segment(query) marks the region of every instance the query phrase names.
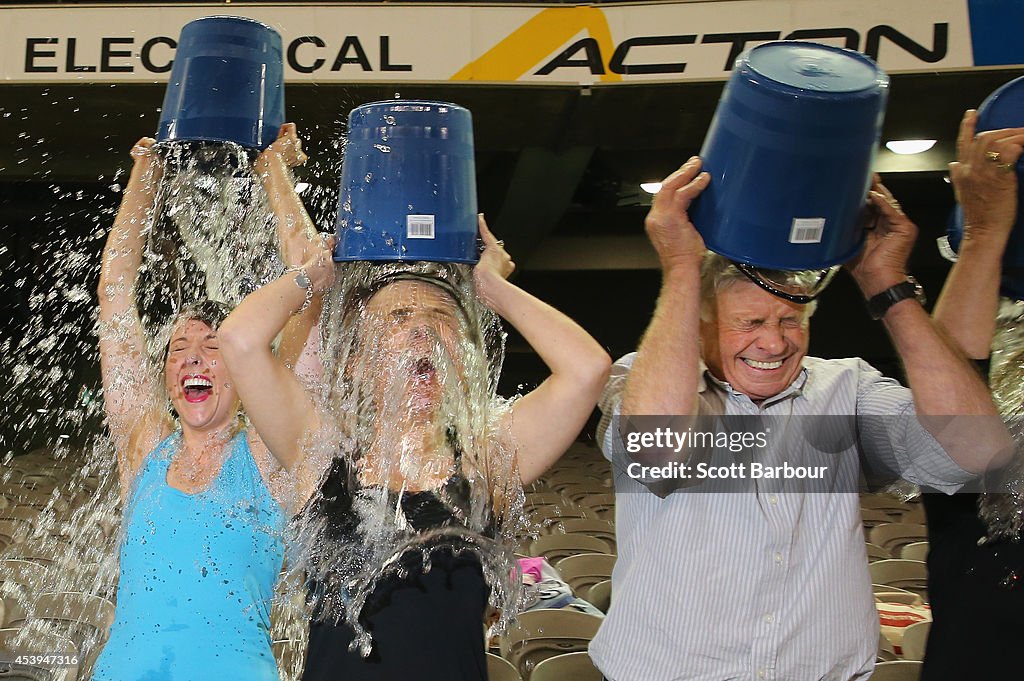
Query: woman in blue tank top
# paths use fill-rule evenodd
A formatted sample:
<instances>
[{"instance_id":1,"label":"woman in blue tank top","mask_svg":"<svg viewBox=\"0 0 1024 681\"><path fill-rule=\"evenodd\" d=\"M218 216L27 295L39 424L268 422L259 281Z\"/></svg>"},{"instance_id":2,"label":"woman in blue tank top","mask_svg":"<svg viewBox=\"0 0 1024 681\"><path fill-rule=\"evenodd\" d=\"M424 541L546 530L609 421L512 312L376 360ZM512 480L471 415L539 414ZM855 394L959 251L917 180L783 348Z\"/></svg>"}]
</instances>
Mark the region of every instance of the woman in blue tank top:
<instances>
[{"instance_id":1,"label":"woman in blue tank top","mask_svg":"<svg viewBox=\"0 0 1024 681\"><path fill-rule=\"evenodd\" d=\"M174 320L160 375L151 370L134 291L144 248L144 229L152 213L161 167L147 137L133 147L134 166L104 252L99 286L101 367L106 415L117 458L124 513L115 622L93 672L95 681L187 680L192 681L235 679L270 681L279 679L270 639L270 605L283 557L284 491L275 481L286 466L275 460L252 429L246 429L237 392L219 352L218 330L228 311L225 306L208 300L186 310ZM305 161L293 125L283 126L277 141L257 158L257 166L278 222L283 258L291 264L304 254L308 224L295 216L287 168ZM307 314L293 318L296 338L313 323ZM290 363L298 354L294 341L280 349ZM176 423L167 410L168 400L178 418Z\"/></svg>"},{"instance_id":2,"label":"woman in blue tank top","mask_svg":"<svg viewBox=\"0 0 1024 681\"><path fill-rule=\"evenodd\" d=\"M351 262L332 302L356 338L346 359L337 360L340 350L329 342L324 354L333 359L331 381L360 383L352 408L337 408L328 422L312 398L271 349L273 339L312 294L330 285L335 272L328 243L296 273L288 273L246 297L221 328L223 351L250 419L274 455L283 461L301 459L313 433L338 430L343 451L318 474L319 487L303 514L314 516L310 526L325 527L340 550L325 560L349 561L351 553L374 552L375 527L393 528L398 554L383 562L391 577L370 584L365 607L353 607L374 639L366 657L349 646L359 642L346 621L312 621L304 680L326 679L483 681L486 677L483 630L488 594L480 560L462 553L460 527L491 540L490 522L523 497L518 485L533 482L570 446L591 413L607 376L611 360L593 338L566 316L507 281L513 262L480 218L480 234L486 247L476 268L405 264L368 271L388 273L362 287L348 288L354 276ZM470 391L463 369L484 352L482 339L462 304L486 305L515 327L546 363L552 375L504 412L491 437L480 438L470 457L461 443L465 433L450 425L448 407ZM351 600L337 589L348 582L326 565L326 580L311 574L313 592L332 591L318 604ZM469 480L490 496L483 505L465 504ZM387 517L367 516L366 507L386 497ZM346 420L363 409L372 413L354 426ZM502 475L488 479L491 464L502 467ZM511 466L503 455L489 456L495 452L515 452ZM418 547L433 551L428 564ZM316 541L302 548L317 552ZM307 566L320 558L304 556ZM409 466L394 465L396 455Z\"/></svg>"}]
</instances>

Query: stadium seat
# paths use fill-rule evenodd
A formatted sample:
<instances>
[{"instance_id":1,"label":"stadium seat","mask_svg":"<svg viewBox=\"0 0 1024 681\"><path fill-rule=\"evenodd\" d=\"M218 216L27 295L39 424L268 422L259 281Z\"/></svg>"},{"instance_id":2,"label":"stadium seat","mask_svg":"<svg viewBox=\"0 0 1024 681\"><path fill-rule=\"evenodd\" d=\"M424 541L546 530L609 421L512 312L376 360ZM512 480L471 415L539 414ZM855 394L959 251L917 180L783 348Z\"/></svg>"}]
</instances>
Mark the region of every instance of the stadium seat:
<instances>
[{"instance_id":1,"label":"stadium seat","mask_svg":"<svg viewBox=\"0 0 1024 681\"><path fill-rule=\"evenodd\" d=\"M604 540L614 549L615 536L615 527L612 521L596 519L567 519L558 522L551 526L551 534L584 534Z\"/></svg>"},{"instance_id":2,"label":"stadium seat","mask_svg":"<svg viewBox=\"0 0 1024 681\"><path fill-rule=\"evenodd\" d=\"M871 543L867 543L866 546L868 561L873 562L877 560L891 559L893 556L888 550Z\"/></svg>"},{"instance_id":3,"label":"stadium seat","mask_svg":"<svg viewBox=\"0 0 1024 681\"><path fill-rule=\"evenodd\" d=\"M869 570L873 584L880 584L898 587L918 594L927 602L927 568L925 562L897 559L877 561L869 564Z\"/></svg>"},{"instance_id":4,"label":"stadium seat","mask_svg":"<svg viewBox=\"0 0 1024 681\"><path fill-rule=\"evenodd\" d=\"M892 644L885 636L880 634L879 637L878 649L876 655L876 660L879 662L894 661L898 659Z\"/></svg>"},{"instance_id":5,"label":"stadium seat","mask_svg":"<svg viewBox=\"0 0 1024 681\"><path fill-rule=\"evenodd\" d=\"M861 520L863 525L867 528L872 528L878 525L885 524L889 524L893 522L893 517L879 509L865 509L861 508Z\"/></svg>"},{"instance_id":6,"label":"stadium seat","mask_svg":"<svg viewBox=\"0 0 1024 681\"><path fill-rule=\"evenodd\" d=\"M876 509L884 511L895 519L912 508L911 504L900 501L890 496L882 494L871 494L869 495L861 495L859 499L859 504L862 509Z\"/></svg>"},{"instance_id":7,"label":"stadium seat","mask_svg":"<svg viewBox=\"0 0 1024 681\"><path fill-rule=\"evenodd\" d=\"M0 630L0 659L11 660L22 654L43 652L79 659L79 664L48 668L43 666L21 664L3 665L11 669L0 676L5 681L76 681L80 665L79 651L72 642L56 634L32 629L7 628Z\"/></svg>"},{"instance_id":8,"label":"stadium seat","mask_svg":"<svg viewBox=\"0 0 1024 681\"><path fill-rule=\"evenodd\" d=\"M579 504L594 511L601 519L614 519L616 498L614 493L603 493L601 494L587 495L579 500Z\"/></svg>"},{"instance_id":9,"label":"stadium seat","mask_svg":"<svg viewBox=\"0 0 1024 681\"><path fill-rule=\"evenodd\" d=\"M908 560L926 561L929 549L929 542L915 542L901 547L900 554L900 558Z\"/></svg>"},{"instance_id":10,"label":"stadium seat","mask_svg":"<svg viewBox=\"0 0 1024 681\"><path fill-rule=\"evenodd\" d=\"M523 681L519 672L513 664L507 660L497 655L486 652L487 672L488 681Z\"/></svg>"},{"instance_id":11,"label":"stadium seat","mask_svg":"<svg viewBox=\"0 0 1024 681\"><path fill-rule=\"evenodd\" d=\"M923 661L928 635L931 625L931 621L924 621L910 625L905 629L901 643L902 659L913 661Z\"/></svg>"},{"instance_id":12,"label":"stadium seat","mask_svg":"<svg viewBox=\"0 0 1024 681\"><path fill-rule=\"evenodd\" d=\"M531 555L544 557L553 565L559 560L568 556L586 553L609 553L609 547L606 542L598 538L580 534L550 534L539 537L532 542L530 548Z\"/></svg>"},{"instance_id":13,"label":"stadium seat","mask_svg":"<svg viewBox=\"0 0 1024 681\"><path fill-rule=\"evenodd\" d=\"M589 588L584 599L589 602L603 612L607 613L610 603L612 588L611 579L604 580L593 585Z\"/></svg>"},{"instance_id":14,"label":"stadium seat","mask_svg":"<svg viewBox=\"0 0 1024 681\"><path fill-rule=\"evenodd\" d=\"M889 585L883 585L873 584L874 597L876 601L909 605L922 605L924 601L920 595L908 590Z\"/></svg>"},{"instance_id":15,"label":"stadium seat","mask_svg":"<svg viewBox=\"0 0 1024 681\"><path fill-rule=\"evenodd\" d=\"M585 651L603 621L599 616L568 609L541 609L521 613L516 622L501 639L500 646L503 657L514 665L524 679L528 679L532 670L542 661L560 654Z\"/></svg>"},{"instance_id":16,"label":"stadium seat","mask_svg":"<svg viewBox=\"0 0 1024 681\"><path fill-rule=\"evenodd\" d=\"M24 541L31 532L31 525L27 522L22 520L0 519L0 544L6 545L20 543Z\"/></svg>"},{"instance_id":17,"label":"stadium seat","mask_svg":"<svg viewBox=\"0 0 1024 681\"><path fill-rule=\"evenodd\" d=\"M544 492L529 492L525 494L524 507L535 507L545 505L555 505L564 504L568 501L566 497L556 492L546 491Z\"/></svg>"},{"instance_id":18,"label":"stadium seat","mask_svg":"<svg viewBox=\"0 0 1024 681\"><path fill-rule=\"evenodd\" d=\"M914 504L909 510L902 513L898 521L902 523L921 524L925 524L926 520L926 517L923 504Z\"/></svg>"},{"instance_id":19,"label":"stadium seat","mask_svg":"<svg viewBox=\"0 0 1024 681\"><path fill-rule=\"evenodd\" d=\"M900 548L904 545L927 540L927 528L922 524L890 523L874 526L868 533L869 541L888 550L894 555L898 555Z\"/></svg>"},{"instance_id":20,"label":"stadium seat","mask_svg":"<svg viewBox=\"0 0 1024 681\"><path fill-rule=\"evenodd\" d=\"M616 558L614 555L590 553L591 554L581 554L564 558L556 564L555 568L578 596L584 593L590 587L598 582L610 579Z\"/></svg>"},{"instance_id":21,"label":"stadium seat","mask_svg":"<svg viewBox=\"0 0 1024 681\"><path fill-rule=\"evenodd\" d=\"M594 518L594 513L587 509L566 503L562 505L545 505L536 507L531 509L530 516L534 522L539 524L543 527L548 527L558 522L564 518Z\"/></svg>"},{"instance_id":22,"label":"stadium seat","mask_svg":"<svg viewBox=\"0 0 1024 681\"><path fill-rule=\"evenodd\" d=\"M603 681L603 675L593 664L587 652L575 652L551 657L540 662L535 668L529 681Z\"/></svg>"},{"instance_id":23,"label":"stadium seat","mask_svg":"<svg viewBox=\"0 0 1024 681\"><path fill-rule=\"evenodd\" d=\"M922 663L917 661L888 661L877 664L873 673L870 677L871 681L919 681L921 675Z\"/></svg>"}]
</instances>

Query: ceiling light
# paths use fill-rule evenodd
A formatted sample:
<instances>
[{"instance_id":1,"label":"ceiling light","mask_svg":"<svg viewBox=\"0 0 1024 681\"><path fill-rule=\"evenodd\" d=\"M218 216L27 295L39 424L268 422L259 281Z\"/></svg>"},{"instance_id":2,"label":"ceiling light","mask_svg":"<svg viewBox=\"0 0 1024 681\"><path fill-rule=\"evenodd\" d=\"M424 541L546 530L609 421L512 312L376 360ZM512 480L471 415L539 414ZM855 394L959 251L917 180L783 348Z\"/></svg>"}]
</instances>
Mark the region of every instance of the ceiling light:
<instances>
[{"instance_id":1,"label":"ceiling light","mask_svg":"<svg viewBox=\"0 0 1024 681\"><path fill-rule=\"evenodd\" d=\"M640 184L640 187L643 191L653 195L658 193L660 191L662 184L661 182L645 182Z\"/></svg>"},{"instance_id":2,"label":"ceiling light","mask_svg":"<svg viewBox=\"0 0 1024 681\"><path fill-rule=\"evenodd\" d=\"M885 143L886 148L894 153L902 155L918 154L929 150L936 144L936 140L932 139L909 139L907 140L891 140Z\"/></svg>"}]
</instances>

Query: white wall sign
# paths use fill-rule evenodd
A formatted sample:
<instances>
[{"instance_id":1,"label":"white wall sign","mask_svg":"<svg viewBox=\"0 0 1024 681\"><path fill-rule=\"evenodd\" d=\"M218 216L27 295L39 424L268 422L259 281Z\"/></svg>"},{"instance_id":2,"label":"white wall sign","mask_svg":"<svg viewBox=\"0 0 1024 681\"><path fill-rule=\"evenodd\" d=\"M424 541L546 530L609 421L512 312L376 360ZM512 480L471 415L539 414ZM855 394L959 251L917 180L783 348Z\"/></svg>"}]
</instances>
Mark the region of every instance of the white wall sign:
<instances>
[{"instance_id":1,"label":"white wall sign","mask_svg":"<svg viewBox=\"0 0 1024 681\"><path fill-rule=\"evenodd\" d=\"M9 83L106 82L155 82L167 79L181 26L201 16L229 13L261 20L282 33L286 82L434 83L456 81L538 84L603 84L725 79L737 53L766 39L800 38L856 49L874 57L889 73L974 69L970 0L729 0L721 1L584 6L492 5L286 5L260 4L83 6L79 5L0 6L0 75Z\"/></svg>"}]
</instances>

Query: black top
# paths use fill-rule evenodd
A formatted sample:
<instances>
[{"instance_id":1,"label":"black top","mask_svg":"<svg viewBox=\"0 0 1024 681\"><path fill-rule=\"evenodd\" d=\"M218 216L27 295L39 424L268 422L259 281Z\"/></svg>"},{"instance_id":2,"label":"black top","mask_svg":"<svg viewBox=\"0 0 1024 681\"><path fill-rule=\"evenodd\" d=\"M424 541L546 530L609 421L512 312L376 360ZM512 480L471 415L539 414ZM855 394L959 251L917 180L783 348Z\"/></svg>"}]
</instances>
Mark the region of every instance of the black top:
<instances>
[{"instance_id":1,"label":"black top","mask_svg":"<svg viewBox=\"0 0 1024 681\"><path fill-rule=\"evenodd\" d=\"M933 619L928 640L921 681L962 681L966 679L1011 679L1021 677L1020 664L1014 653L1024 639L1024 565L1024 545L1016 541L991 541L979 546L979 541L987 536L987 529L978 514L979 493L960 493L950 496L925 489L922 498L926 514L929 544L928 565L928 588ZM989 374L989 360L975 360L976 367L984 377Z\"/></svg>"},{"instance_id":2,"label":"black top","mask_svg":"<svg viewBox=\"0 0 1024 681\"><path fill-rule=\"evenodd\" d=\"M458 681L487 681L483 623L489 592L479 560L469 552L460 554L454 543L446 540L446 545L432 549L429 570L424 568L421 550L410 550L401 556L402 578L392 573L378 582L360 614L360 620L373 637L373 648L368 658L348 649L356 636L348 624L331 620L311 622L307 659L302 681L317 681L358 679L368 681L431 679ZM334 539L351 541L357 537L357 521L352 511L354 476L348 461L337 458L321 488L321 494L308 510L328 519L328 532ZM462 523L458 500L469 504L469 483L459 474L447 481L443 496L456 503L445 503L435 492L405 492L399 502L409 524L418 532ZM335 589L313 580L309 588L315 593Z\"/></svg>"},{"instance_id":3,"label":"black top","mask_svg":"<svg viewBox=\"0 0 1024 681\"><path fill-rule=\"evenodd\" d=\"M1003 541L987 543L979 546L978 541L986 536L986 529L978 514L978 494L954 494L927 493L922 495L927 518L929 545L928 566L930 603L933 615L921 681L963 681L967 679L1012 679L1021 677L1021 663L1017 653L1024 640L1024 543Z\"/></svg>"}]
</instances>

